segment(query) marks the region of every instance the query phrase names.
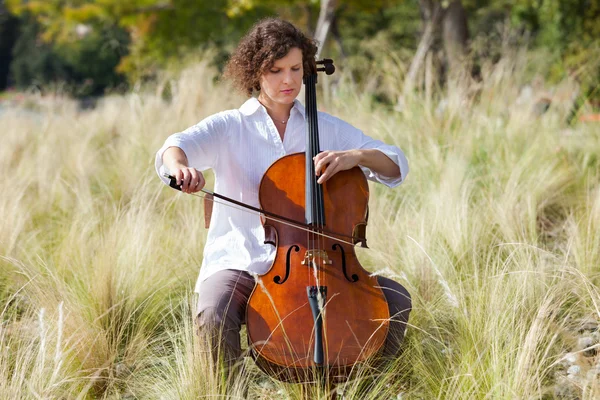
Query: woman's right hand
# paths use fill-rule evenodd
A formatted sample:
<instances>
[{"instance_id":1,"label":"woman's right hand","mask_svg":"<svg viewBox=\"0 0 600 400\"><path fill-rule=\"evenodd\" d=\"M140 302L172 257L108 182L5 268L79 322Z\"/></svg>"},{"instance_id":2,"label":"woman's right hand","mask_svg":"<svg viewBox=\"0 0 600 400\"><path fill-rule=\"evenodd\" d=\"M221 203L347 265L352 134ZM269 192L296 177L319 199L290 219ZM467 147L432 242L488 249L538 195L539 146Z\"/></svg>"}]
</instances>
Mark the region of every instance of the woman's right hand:
<instances>
[{"instance_id":1,"label":"woman's right hand","mask_svg":"<svg viewBox=\"0 0 600 400\"><path fill-rule=\"evenodd\" d=\"M163 154L162 159L169 172L176 178L176 183L181 186L181 191L187 193L194 193L199 191L205 186L205 180L203 174L194 168L188 167L188 162L187 157L182 149L173 145L167 149Z\"/></svg>"},{"instance_id":2,"label":"woman's right hand","mask_svg":"<svg viewBox=\"0 0 600 400\"><path fill-rule=\"evenodd\" d=\"M172 171L172 175L176 178L178 185L181 185L181 191L187 193L194 193L200 191L205 185L205 179L202 173L194 168L182 166L181 168L176 168Z\"/></svg>"}]
</instances>

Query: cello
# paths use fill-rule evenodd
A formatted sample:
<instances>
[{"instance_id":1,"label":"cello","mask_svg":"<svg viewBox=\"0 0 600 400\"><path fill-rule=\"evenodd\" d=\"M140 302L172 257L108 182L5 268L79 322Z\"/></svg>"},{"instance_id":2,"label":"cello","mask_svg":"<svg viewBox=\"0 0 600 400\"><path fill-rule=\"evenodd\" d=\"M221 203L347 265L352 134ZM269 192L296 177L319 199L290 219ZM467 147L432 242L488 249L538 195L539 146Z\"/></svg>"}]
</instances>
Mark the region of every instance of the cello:
<instances>
[{"instance_id":1,"label":"cello","mask_svg":"<svg viewBox=\"0 0 600 400\"><path fill-rule=\"evenodd\" d=\"M365 175L359 167L338 172L323 184L318 184L313 158L320 152L316 95L317 72L333 73L334 69L331 59L311 63L311 72L304 77L305 93L306 151L285 156L274 162L263 175L259 189L259 200L263 215L279 215L295 221L305 221L305 230L276 218L262 218L265 235L265 244L275 246L275 258L271 267L265 274L257 276L257 283L249 299L246 311L246 321L249 345L256 363L262 370L279 380L299 383L310 382L322 375L333 381L344 381L354 365L365 361L379 352L387 337L389 316L388 305L376 277L372 276L360 265L353 247L359 242L366 248L365 230L367 219L369 190Z\"/></svg>"}]
</instances>

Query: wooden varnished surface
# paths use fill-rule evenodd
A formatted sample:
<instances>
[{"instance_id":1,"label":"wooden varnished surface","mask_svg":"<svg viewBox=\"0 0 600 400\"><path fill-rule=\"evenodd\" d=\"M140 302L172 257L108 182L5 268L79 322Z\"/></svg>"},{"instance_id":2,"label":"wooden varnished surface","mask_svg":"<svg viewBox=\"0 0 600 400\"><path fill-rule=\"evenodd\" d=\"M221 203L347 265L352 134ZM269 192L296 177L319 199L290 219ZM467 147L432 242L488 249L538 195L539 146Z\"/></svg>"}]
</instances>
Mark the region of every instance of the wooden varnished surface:
<instances>
[{"instance_id":1,"label":"wooden varnished surface","mask_svg":"<svg viewBox=\"0 0 600 400\"><path fill-rule=\"evenodd\" d=\"M250 341L261 366L272 364L273 369L313 367L314 321L307 295L307 286L324 286L328 289L323 313L325 366L333 368L350 365L364 360L374 354L383 344L387 335L388 307L375 277L371 277L359 264L352 246L341 241L351 242L350 238L343 236L314 240L315 236L302 230L272 221L267 220L266 224L272 226L276 233L278 248L274 264L269 272L259 277L259 281L250 298L247 310L247 327ZM350 236L357 224L365 223L368 198L368 186L363 173L358 167L338 173L324 184L324 194L326 229ZM259 198L263 209L304 222L305 187L304 174L291 174L290 171L304 171L305 154L299 153L284 157L273 164L265 174L261 183ZM326 252L332 264L323 266L320 258L316 257L317 268L301 264L309 248L318 248ZM286 277L286 255L291 246L298 246L300 250L291 252L291 269L288 279L282 284L274 283L275 276ZM335 244L342 245L345 253L347 276L358 275L358 282L348 282L342 270L342 251L333 249Z\"/></svg>"}]
</instances>

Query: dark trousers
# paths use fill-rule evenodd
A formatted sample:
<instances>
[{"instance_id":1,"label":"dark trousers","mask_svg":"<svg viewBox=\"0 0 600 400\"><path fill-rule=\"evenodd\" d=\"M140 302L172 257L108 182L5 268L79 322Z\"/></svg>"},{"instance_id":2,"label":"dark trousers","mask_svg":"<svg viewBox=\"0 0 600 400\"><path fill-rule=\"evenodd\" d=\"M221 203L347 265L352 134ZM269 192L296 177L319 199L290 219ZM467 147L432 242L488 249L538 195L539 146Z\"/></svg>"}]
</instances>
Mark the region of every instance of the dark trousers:
<instances>
[{"instance_id":1,"label":"dark trousers","mask_svg":"<svg viewBox=\"0 0 600 400\"><path fill-rule=\"evenodd\" d=\"M240 332L241 326L245 321L246 306L250 295L255 285L254 279L248 272L236 270L222 270L212 275L200 284L197 312L197 322L201 333L208 334L212 337L214 347L219 347L223 354L224 362L231 364L241 357ZM401 345L411 309L411 299L407 290L400 284L390 279L379 276L378 281L389 305L390 320L388 333L382 355L386 358L392 358L398 355L401 349Z\"/></svg>"}]
</instances>

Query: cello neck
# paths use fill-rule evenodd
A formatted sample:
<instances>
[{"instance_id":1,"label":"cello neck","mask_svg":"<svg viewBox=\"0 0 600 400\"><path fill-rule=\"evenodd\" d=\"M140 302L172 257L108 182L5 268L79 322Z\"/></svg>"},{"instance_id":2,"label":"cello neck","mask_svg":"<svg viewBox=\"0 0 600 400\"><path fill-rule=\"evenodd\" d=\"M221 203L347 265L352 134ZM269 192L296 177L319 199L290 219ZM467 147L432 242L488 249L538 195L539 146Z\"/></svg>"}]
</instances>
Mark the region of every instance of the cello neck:
<instances>
[{"instance_id":1,"label":"cello neck","mask_svg":"<svg viewBox=\"0 0 600 400\"><path fill-rule=\"evenodd\" d=\"M320 151L319 145L318 116L316 94L317 73L304 77L305 93L305 108L306 130L306 176L305 185L306 200L305 215L307 224L316 227L323 227L325 223L323 196L323 192L322 187L317 181L313 159Z\"/></svg>"}]
</instances>

